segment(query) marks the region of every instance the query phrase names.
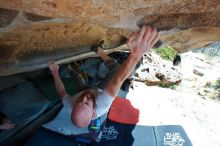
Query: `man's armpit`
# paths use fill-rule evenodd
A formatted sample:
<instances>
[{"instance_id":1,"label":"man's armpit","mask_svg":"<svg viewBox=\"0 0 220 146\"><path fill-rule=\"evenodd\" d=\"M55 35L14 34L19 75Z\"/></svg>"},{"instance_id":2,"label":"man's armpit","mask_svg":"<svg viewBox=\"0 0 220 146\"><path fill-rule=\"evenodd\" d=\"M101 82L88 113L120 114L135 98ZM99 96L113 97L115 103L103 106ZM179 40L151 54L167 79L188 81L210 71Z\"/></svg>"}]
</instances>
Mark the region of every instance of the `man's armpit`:
<instances>
[{"instance_id":1,"label":"man's armpit","mask_svg":"<svg viewBox=\"0 0 220 146\"><path fill-rule=\"evenodd\" d=\"M62 98L62 102L64 106L70 106L71 104L71 96L67 94L65 94Z\"/></svg>"}]
</instances>

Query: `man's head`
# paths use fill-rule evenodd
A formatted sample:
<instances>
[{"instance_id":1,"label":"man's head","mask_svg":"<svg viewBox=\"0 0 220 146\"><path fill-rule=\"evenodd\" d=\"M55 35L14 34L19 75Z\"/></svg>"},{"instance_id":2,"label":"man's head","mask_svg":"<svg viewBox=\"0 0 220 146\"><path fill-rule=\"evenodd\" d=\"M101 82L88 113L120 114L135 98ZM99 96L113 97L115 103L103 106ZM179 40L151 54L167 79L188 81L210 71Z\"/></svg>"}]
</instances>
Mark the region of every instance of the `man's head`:
<instances>
[{"instance_id":1,"label":"man's head","mask_svg":"<svg viewBox=\"0 0 220 146\"><path fill-rule=\"evenodd\" d=\"M76 102L72 111L71 118L73 123L78 127L85 127L89 125L93 117L95 116L94 111L94 103L95 99L94 94L90 91L85 91L77 98Z\"/></svg>"}]
</instances>

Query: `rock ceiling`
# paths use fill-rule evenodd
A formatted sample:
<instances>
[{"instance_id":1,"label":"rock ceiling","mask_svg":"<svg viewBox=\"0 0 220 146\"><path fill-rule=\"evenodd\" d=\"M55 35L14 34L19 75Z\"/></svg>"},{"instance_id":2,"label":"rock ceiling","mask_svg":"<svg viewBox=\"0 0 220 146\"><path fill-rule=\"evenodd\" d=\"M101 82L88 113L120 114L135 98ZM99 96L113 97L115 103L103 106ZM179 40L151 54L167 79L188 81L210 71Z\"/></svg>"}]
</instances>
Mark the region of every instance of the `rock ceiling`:
<instances>
[{"instance_id":1,"label":"rock ceiling","mask_svg":"<svg viewBox=\"0 0 220 146\"><path fill-rule=\"evenodd\" d=\"M179 52L184 52L194 48L198 48L216 41L220 40L220 0L128 0L124 1L100 0L86 0L84 1L74 0L0 0L0 75L8 75L16 73L38 69L46 67L46 61L53 59L62 63L96 55L88 49L93 45L104 39L106 44L106 50L110 50L115 47L121 44L124 39L133 31L138 29L142 25L150 25L156 27L160 32L162 42L166 43L172 46Z\"/></svg>"}]
</instances>

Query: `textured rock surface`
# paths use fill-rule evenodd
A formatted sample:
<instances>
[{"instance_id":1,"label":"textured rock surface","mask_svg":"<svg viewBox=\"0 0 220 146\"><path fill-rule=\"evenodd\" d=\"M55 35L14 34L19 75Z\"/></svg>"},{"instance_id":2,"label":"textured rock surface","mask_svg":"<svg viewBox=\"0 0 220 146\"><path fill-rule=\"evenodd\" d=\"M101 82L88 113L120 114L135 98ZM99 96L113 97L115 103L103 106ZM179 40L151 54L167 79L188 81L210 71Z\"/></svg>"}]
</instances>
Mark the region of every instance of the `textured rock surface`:
<instances>
[{"instance_id":1,"label":"textured rock surface","mask_svg":"<svg viewBox=\"0 0 220 146\"><path fill-rule=\"evenodd\" d=\"M37 21L48 20L52 19L52 17L48 17L37 15L31 13L25 12L24 15L26 18L27 19L31 21Z\"/></svg>"},{"instance_id":2,"label":"textured rock surface","mask_svg":"<svg viewBox=\"0 0 220 146\"><path fill-rule=\"evenodd\" d=\"M207 26L218 27L220 26L220 13L212 12L204 13L206 12L203 12L199 13L191 13L171 14L167 14L155 15L145 16L144 18L140 19L138 23L136 23L140 26L146 24L148 24L158 28L160 30L166 30L174 28L185 29L193 27Z\"/></svg>"},{"instance_id":3,"label":"textured rock surface","mask_svg":"<svg viewBox=\"0 0 220 146\"><path fill-rule=\"evenodd\" d=\"M219 40L220 40L220 27L195 27L186 30L174 32L175 33L169 33L161 35L161 39L168 44L173 47L178 51L181 52L185 52L196 48L200 48L207 45Z\"/></svg>"},{"instance_id":4,"label":"textured rock surface","mask_svg":"<svg viewBox=\"0 0 220 146\"><path fill-rule=\"evenodd\" d=\"M178 67L173 66L173 65L172 61L165 60L161 59L158 55L152 52L148 52L143 58L143 62L142 64L137 70L135 74L135 80L143 82L148 85L152 86L153 85L160 85L167 86L176 84L180 83L182 79L182 75L180 72L180 68Z\"/></svg>"},{"instance_id":5,"label":"textured rock surface","mask_svg":"<svg viewBox=\"0 0 220 146\"><path fill-rule=\"evenodd\" d=\"M101 40L105 40L105 49L112 48L119 46L122 41L126 40L126 36L129 32L123 29L118 29L103 27L94 24L78 23L73 24L61 23L63 24L49 23L51 24L34 25L27 27L16 29L12 32L9 33L5 32L0 35L0 75L7 75L41 68L46 66L48 60L59 60L66 59L66 63L67 62L91 56L92 55L93 57L95 53L89 54L86 52L91 52L91 46L98 44ZM79 55L84 54L84 56L79 56Z\"/></svg>"},{"instance_id":6,"label":"textured rock surface","mask_svg":"<svg viewBox=\"0 0 220 146\"><path fill-rule=\"evenodd\" d=\"M44 62L50 59L54 59L59 60L69 56L82 55L78 58L89 57L85 53L90 52L89 47L101 39L105 39L107 44L107 48L117 46L122 39L130 34L133 30L137 30L139 26L147 24L157 27L161 34L161 40L170 45L180 52L183 52L209 44L220 39L220 0L214 0L157 0L109 1L100 1L96 0L92 1L64 0L62 1L56 0L0 0L0 59L0 67L7 75L19 70L18 68L13 71L6 71L7 66L13 67L16 66L24 67L24 61L31 66L36 65L35 69L40 68L40 62ZM76 48L74 49L65 49L67 48Z\"/></svg>"},{"instance_id":7,"label":"textured rock surface","mask_svg":"<svg viewBox=\"0 0 220 146\"><path fill-rule=\"evenodd\" d=\"M11 24L9 23L12 23L15 18L18 14L19 11L6 9L1 9L0 7L0 27L5 27L9 25Z\"/></svg>"},{"instance_id":8,"label":"textured rock surface","mask_svg":"<svg viewBox=\"0 0 220 146\"><path fill-rule=\"evenodd\" d=\"M6 0L1 0L0 3L1 3L0 7L5 8L9 8L18 10L22 10L36 14L46 16L60 18L67 18L72 19L76 21L93 22L98 22L105 25L112 26L118 26L125 27L131 24L127 23L136 23L135 19L136 20L147 18L151 16L150 21L155 21L155 18L160 18L164 19L169 18L167 22L173 21L172 23L177 21L182 27L186 27L210 25L219 25L219 21L220 3L218 0L166 0L146 0L110 1L112 0L102 1L97 0L91 1L65 0L62 1L58 0L14 0L10 1ZM160 23L160 25L168 25L165 23ZM204 22L200 20L206 20ZM158 23L158 21L155 22Z\"/></svg>"}]
</instances>

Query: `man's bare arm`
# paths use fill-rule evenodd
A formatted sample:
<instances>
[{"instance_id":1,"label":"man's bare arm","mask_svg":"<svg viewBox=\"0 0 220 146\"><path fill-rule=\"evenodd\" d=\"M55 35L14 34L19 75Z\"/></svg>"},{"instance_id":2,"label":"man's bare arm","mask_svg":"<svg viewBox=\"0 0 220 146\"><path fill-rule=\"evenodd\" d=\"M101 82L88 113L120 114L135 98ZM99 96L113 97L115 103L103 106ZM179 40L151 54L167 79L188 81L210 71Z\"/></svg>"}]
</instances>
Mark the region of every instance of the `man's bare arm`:
<instances>
[{"instance_id":1,"label":"man's bare arm","mask_svg":"<svg viewBox=\"0 0 220 146\"><path fill-rule=\"evenodd\" d=\"M129 38L127 43L129 46L131 50L131 53L115 74L112 79L108 82L105 88L105 89L107 92L109 94L114 97L117 96L118 92L126 78L132 73L135 68L136 65L140 59L143 55L145 53L151 48L153 47L155 43L159 40L159 36L156 30L149 27L143 26L139 32L133 33L134 34L130 37Z\"/></svg>"},{"instance_id":2,"label":"man's bare arm","mask_svg":"<svg viewBox=\"0 0 220 146\"><path fill-rule=\"evenodd\" d=\"M122 85L126 78L131 74L135 67L138 61L138 59L134 58L133 57L129 55L128 59L126 60L125 61L122 65L118 70L111 80L107 83L105 90L112 96L114 97L117 96L118 93Z\"/></svg>"},{"instance_id":3,"label":"man's bare arm","mask_svg":"<svg viewBox=\"0 0 220 146\"><path fill-rule=\"evenodd\" d=\"M59 65L54 62L50 61L51 62L48 62L49 67L53 76L55 84L55 87L59 96L60 96L63 101L63 96L67 94L65 90L65 88L61 79L58 72L59 68Z\"/></svg>"}]
</instances>

